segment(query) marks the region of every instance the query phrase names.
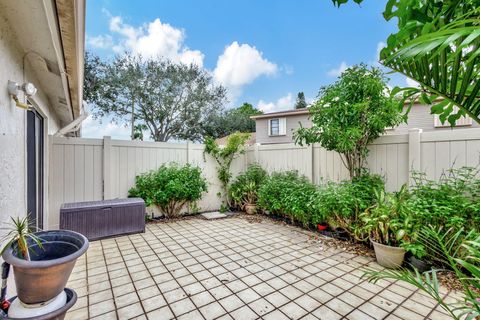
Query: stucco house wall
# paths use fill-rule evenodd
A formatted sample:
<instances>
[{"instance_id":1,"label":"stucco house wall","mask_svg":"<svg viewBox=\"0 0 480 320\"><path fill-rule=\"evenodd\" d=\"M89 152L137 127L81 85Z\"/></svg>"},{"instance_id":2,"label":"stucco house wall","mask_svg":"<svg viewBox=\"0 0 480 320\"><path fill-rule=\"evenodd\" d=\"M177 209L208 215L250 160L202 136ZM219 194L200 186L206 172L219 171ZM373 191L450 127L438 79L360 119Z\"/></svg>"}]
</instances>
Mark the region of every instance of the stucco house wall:
<instances>
[{"instance_id":1,"label":"stucco house wall","mask_svg":"<svg viewBox=\"0 0 480 320\"><path fill-rule=\"evenodd\" d=\"M28 60L24 61L24 53L16 39L16 35L3 15L0 14L0 64L1 68L0 77L0 196L0 225L12 216L25 216L26 210L26 111L15 106L15 101L8 95L7 84L10 79L19 83L30 82L36 86L38 91L31 101L45 118L44 141L47 141L47 134L54 134L59 128L60 124L55 114L50 111L49 102L38 81L31 72ZM48 159L48 143L45 143L45 160ZM26 97L20 93L19 98L23 103ZM45 170L49 169L45 165Z\"/></svg>"},{"instance_id":2,"label":"stucco house wall","mask_svg":"<svg viewBox=\"0 0 480 320\"><path fill-rule=\"evenodd\" d=\"M48 229L49 214L48 209L48 189L50 149L48 135L59 134L59 129L64 128L61 134L78 135L77 123L82 119L82 98L84 39L85 0L0 0L0 7L0 227L4 227L10 216L26 216L28 207L27 196L30 185L32 208L37 209L39 215L43 212L43 228ZM27 98L20 89L17 96L20 103L24 104L28 103L35 111L37 124L43 123L43 132L32 132L32 136L41 137L44 144L37 144L32 138L32 155L36 156L43 154L41 159L32 158L35 165L31 166L31 172L37 172L28 177L27 152L27 116L30 112L17 106L15 100L8 94L8 81L13 81L21 85L27 82L32 83L37 89L36 95ZM1 238L5 231L0 231Z\"/></svg>"}]
</instances>

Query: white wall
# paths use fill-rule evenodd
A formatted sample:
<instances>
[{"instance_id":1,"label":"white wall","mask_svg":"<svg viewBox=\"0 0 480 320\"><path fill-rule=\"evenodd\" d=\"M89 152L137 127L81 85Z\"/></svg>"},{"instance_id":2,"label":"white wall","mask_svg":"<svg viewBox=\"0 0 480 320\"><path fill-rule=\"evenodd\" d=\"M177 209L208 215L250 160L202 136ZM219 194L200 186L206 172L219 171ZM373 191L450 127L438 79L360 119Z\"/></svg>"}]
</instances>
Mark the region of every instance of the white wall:
<instances>
[{"instance_id":1,"label":"white wall","mask_svg":"<svg viewBox=\"0 0 480 320\"><path fill-rule=\"evenodd\" d=\"M41 114L46 118L44 139L46 147L45 152L45 174L48 175L47 161L48 161L47 133L54 133L58 128L58 122L56 118L49 110L49 103L37 80L30 71L30 64L25 61L25 71L23 67L24 52L16 41L16 37L4 16L0 14L0 177L0 227L12 216L26 214L26 167L25 163L26 147L26 111L15 106L15 102L8 96L7 85L9 79L21 83L28 81L34 83L39 90L34 98L35 104ZM19 99L25 102L25 97L20 94Z\"/></svg>"}]
</instances>

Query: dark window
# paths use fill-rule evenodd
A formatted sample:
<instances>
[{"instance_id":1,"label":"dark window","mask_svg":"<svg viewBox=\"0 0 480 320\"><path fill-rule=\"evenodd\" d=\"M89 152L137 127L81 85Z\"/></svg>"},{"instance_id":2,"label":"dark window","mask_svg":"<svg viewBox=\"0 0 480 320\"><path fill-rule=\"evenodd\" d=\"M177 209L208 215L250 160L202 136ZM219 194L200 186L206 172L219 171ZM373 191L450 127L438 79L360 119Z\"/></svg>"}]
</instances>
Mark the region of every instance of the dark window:
<instances>
[{"instance_id":1,"label":"dark window","mask_svg":"<svg viewBox=\"0 0 480 320\"><path fill-rule=\"evenodd\" d=\"M270 122L270 135L275 136L275 135L279 135L279 119L271 119Z\"/></svg>"}]
</instances>

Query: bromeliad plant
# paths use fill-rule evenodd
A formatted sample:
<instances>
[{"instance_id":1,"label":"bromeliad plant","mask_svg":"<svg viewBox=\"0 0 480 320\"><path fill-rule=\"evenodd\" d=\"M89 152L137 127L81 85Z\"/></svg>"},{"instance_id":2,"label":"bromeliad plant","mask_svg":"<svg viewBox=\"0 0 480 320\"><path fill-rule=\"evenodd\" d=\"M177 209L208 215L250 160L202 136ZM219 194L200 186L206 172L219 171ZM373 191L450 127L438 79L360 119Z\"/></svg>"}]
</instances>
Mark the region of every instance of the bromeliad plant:
<instances>
[{"instance_id":1,"label":"bromeliad plant","mask_svg":"<svg viewBox=\"0 0 480 320\"><path fill-rule=\"evenodd\" d=\"M29 220L28 216L24 217L11 217L11 221L9 222L7 227L0 228L9 232L3 237L2 242L6 240L6 243L2 249L0 255L4 254L4 251L16 243L19 249L19 253L21 254L23 259L30 261L30 254L28 246L28 239L31 239L39 248L43 248L42 243L40 238L35 235L29 226Z\"/></svg>"},{"instance_id":2,"label":"bromeliad plant","mask_svg":"<svg viewBox=\"0 0 480 320\"><path fill-rule=\"evenodd\" d=\"M443 299L446 297L439 290L440 286L437 275L439 270L433 269L422 274L417 270L412 271L407 269L375 271L376 270L368 270L364 273L363 277L374 283L382 279L387 279L403 281L408 283L418 288L426 293L434 299L451 315L453 319L465 319L472 320L480 318L480 236L473 231L464 236L464 230L460 230L455 232L451 229L446 231L442 228L429 226L423 228L419 234L418 241L425 246L430 248L429 252L430 258L438 260L446 267L452 270L462 285L465 297L463 302L449 303Z\"/></svg>"}]
</instances>

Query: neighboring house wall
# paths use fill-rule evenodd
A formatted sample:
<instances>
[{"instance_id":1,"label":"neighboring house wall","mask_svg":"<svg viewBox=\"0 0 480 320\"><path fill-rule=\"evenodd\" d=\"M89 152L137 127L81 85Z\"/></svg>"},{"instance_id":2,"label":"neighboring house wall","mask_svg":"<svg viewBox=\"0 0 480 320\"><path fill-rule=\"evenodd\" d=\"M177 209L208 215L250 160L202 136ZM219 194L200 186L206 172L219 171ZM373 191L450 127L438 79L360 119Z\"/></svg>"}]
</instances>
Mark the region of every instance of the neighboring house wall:
<instances>
[{"instance_id":1,"label":"neighboring house wall","mask_svg":"<svg viewBox=\"0 0 480 320\"><path fill-rule=\"evenodd\" d=\"M8 94L7 87L8 79L19 83L32 82L38 90L32 101L38 111L45 118L44 143L45 141L44 166L45 177L49 174L47 167L48 159L48 135L56 132L59 128L59 123L57 119L50 111L49 102L41 88L40 84L30 71L30 65L27 60L24 65L24 53L17 41L14 33L4 16L0 14L0 64L1 68L0 77L0 192L0 225L4 227L3 223L9 220L9 216L24 216L26 212L26 111L15 106L15 103ZM20 101L25 101L25 97L21 93L19 97ZM45 213L47 204L45 202L44 207ZM45 193L48 191L45 184Z\"/></svg>"},{"instance_id":2,"label":"neighboring house wall","mask_svg":"<svg viewBox=\"0 0 480 320\"><path fill-rule=\"evenodd\" d=\"M283 116L268 118L256 119L256 142L261 144L278 143L288 143L293 141L293 131L299 128L301 121L303 127L311 127L311 121L306 113L301 115L297 115ZM269 135L269 123L270 119L276 119L285 118L286 126L285 133L284 135L272 136Z\"/></svg>"},{"instance_id":3,"label":"neighboring house wall","mask_svg":"<svg viewBox=\"0 0 480 320\"><path fill-rule=\"evenodd\" d=\"M452 130L447 121L443 127L435 126L435 116L430 113L431 106L427 105L415 104L411 109L408 115L408 123L403 123L398 126L392 130L388 130L387 133L394 133L396 134L407 133L409 129L414 128L421 128L424 132L428 131L445 130ZM471 125L465 126L461 126L455 127L456 129L475 128L480 127L478 123L474 121L471 121Z\"/></svg>"},{"instance_id":4,"label":"neighboring house wall","mask_svg":"<svg viewBox=\"0 0 480 320\"><path fill-rule=\"evenodd\" d=\"M303 114L297 115L272 116L272 118L262 118L256 119L256 142L262 144L288 143L293 142L293 131L300 127L299 122L301 122L303 127L311 127L312 123L307 114ZM415 104L411 109L408 115L408 122L400 124L399 126L392 129L387 129L386 134L401 134L408 133L409 129L417 128L421 129L425 132L431 131L448 130L453 130L446 121L444 125L440 125L440 122L435 123L435 117L439 117L430 113L431 106L427 105ZM286 130L285 135L273 136L269 136L269 120L277 118L285 118L286 124ZM455 129L480 128L479 124L471 119L465 121L463 117L461 120L463 124L468 123L468 125L459 125L453 128Z\"/></svg>"}]
</instances>

